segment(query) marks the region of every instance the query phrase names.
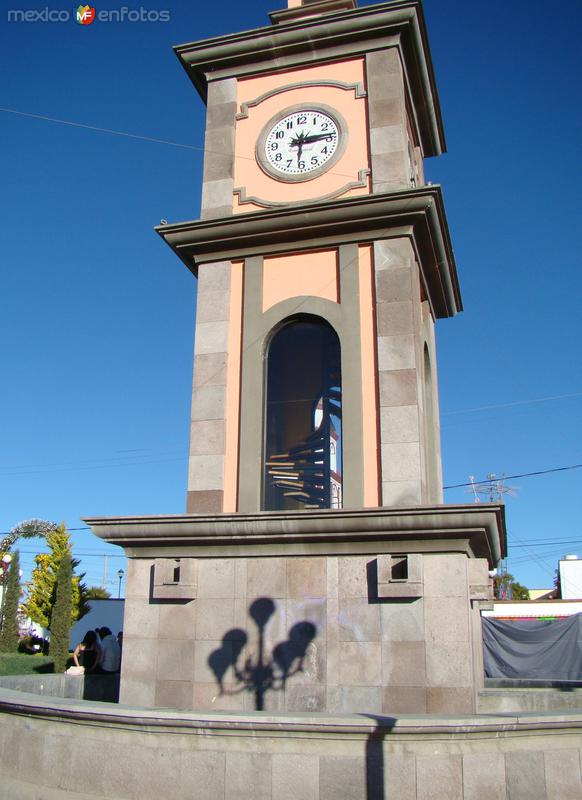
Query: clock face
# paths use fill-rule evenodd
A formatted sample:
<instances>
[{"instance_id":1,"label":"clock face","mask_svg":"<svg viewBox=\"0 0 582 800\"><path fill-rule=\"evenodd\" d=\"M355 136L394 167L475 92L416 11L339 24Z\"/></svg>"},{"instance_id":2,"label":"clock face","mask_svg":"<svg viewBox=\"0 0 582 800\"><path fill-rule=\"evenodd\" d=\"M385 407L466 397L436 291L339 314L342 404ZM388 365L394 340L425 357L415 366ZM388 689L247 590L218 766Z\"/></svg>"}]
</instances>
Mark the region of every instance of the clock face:
<instances>
[{"instance_id":1,"label":"clock face","mask_svg":"<svg viewBox=\"0 0 582 800\"><path fill-rule=\"evenodd\" d=\"M345 124L338 113L322 106L302 106L291 108L281 112L268 122L257 142L256 155L261 168L272 177L285 182L293 182L311 180L326 171L339 159L345 148L347 133Z\"/></svg>"}]
</instances>

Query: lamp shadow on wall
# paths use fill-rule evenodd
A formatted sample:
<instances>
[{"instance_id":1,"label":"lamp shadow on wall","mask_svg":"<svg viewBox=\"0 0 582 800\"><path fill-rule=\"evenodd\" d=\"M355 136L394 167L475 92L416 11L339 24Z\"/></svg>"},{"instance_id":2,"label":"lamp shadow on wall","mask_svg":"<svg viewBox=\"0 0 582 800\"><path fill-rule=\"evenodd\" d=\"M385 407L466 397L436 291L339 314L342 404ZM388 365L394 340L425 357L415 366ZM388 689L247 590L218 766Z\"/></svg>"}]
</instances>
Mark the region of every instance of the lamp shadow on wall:
<instances>
[{"instance_id":1,"label":"lamp shadow on wall","mask_svg":"<svg viewBox=\"0 0 582 800\"><path fill-rule=\"evenodd\" d=\"M247 657L240 659L249 641L249 634L241 628L234 628L226 632L222 638L222 646L211 652L208 658L208 665L214 674L221 695L232 695L248 692L254 695L255 710L264 711L265 695L271 691L284 691L288 680L302 671L309 646L316 636L317 628L312 622L305 620L298 622L290 628L287 639L278 643L268 653L265 641L265 631L269 621L276 611L275 603L271 598L263 597L252 601L248 612L256 627L256 646Z\"/></svg>"},{"instance_id":2,"label":"lamp shadow on wall","mask_svg":"<svg viewBox=\"0 0 582 800\"><path fill-rule=\"evenodd\" d=\"M392 717L372 714L362 714L376 723L376 727L368 736L366 742L366 800L387 800L385 793L385 771L383 742L385 737L394 726L396 719Z\"/></svg>"}]
</instances>

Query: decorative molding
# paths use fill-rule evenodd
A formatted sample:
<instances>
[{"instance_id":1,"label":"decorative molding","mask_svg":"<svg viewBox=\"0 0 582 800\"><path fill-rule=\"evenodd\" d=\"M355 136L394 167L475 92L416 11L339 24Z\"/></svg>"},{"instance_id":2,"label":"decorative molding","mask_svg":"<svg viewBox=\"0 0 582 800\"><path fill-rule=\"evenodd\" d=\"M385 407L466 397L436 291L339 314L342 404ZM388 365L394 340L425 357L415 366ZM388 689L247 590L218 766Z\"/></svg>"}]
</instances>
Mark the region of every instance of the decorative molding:
<instances>
[{"instance_id":1,"label":"decorative molding","mask_svg":"<svg viewBox=\"0 0 582 800\"><path fill-rule=\"evenodd\" d=\"M206 102L208 82L228 77L243 78L343 59L365 56L369 52L397 46L406 67L411 103L418 115L419 134L425 156L438 155L446 149L438 96L429 48L423 11L420 0L403 0L350 10L329 13L286 24L271 25L242 32L177 46L174 51L199 94Z\"/></svg>"},{"instance_id":2,"label":"decorative molding","mask_svg":"<svg viewBox=\"0 0 582 800\"><path fill-rule=\"evenodd\" d=\"M350 242L368 243L372 241L397 237L408 237L415 247L422 276L435 317L449 317L463 310L455 263L440 186L432 185L416 189L406 189L395 192L366 194L236 214L214 219L168 224L154 228L195 275L199 264L262 255L328 247Z\"/></svg>"},{"instance_id":3,"label":"decorative molding","mask_svg":"<svg viewBox=\"0 0 582 800\"><path fill-rule=\"evenodd\" d=\"M367 94L361 82L349 84L344 82L332 80L322 79L321 80L303 81L272 89L249 101L241 103L241 111L236 114L236 120L242 120L248 118L249 114L249 109L257 106L264 101L274 96L297 89L317 87L331 87L349 91L353 89L355 99L365 98Z\"/></svg>"},{"instance_id":4,"label":"decorative molding","mask_svg":"<svg viewBox=\"0 0 582 800\"><path fill-rule=\"evenodd\" d=\"M334 199L339 197L351 189L368 187L368 177L371 173L370 169L364 168L358 171L358 176L357 180L346 183L336 191L317 197L309 199L304 199L292 202L286 202L270 201L253 195L247 196L246 191L246 187L238 187L233 190L233 194L237 196L240 205L252 203L263 208L279 208L304 206L309 203L315 203Z\"/></svg>"},{"instance_id":5,"label":"decorative molding","mask_svg":"<svg viewBox=\"0 0 582 800\"><path fill-rule=\"evenodd\" d=\"M279 739L308 733L309 746L313 747L314 738L345 737L351 740L357 735L364 742L381 733L389 743L391 736L410 736L424 744L427 739L434 748L435 735L441 743L445 736L460 737L454 746L466 745L468 734L491 733L497 749L511 737L522 745L525 732L539 742L536 731L582 731L582 713L578 710L551 714L523 713L443 715L437 714L406 715L396 718L388 715L371 717L361 714L341 714L282 712L235 712L191 711L167 708L144 708L106 703L89 703L67 698L42 696L0 687L0 711L32 722L40 719L62 724L74 723L74 735L78 736L79 726L87 726L93 731L97 728L138 733L141 738L145 732L166 732L176 741L176 733L201 738L208 743L210 735L217 734L226 739L247 734L256 741L257 734L271 733Z\"/></svg>"},{"instance_id":6,"label":"decorative molding","mask_svg":"<svg viewBox=\"0 0 582 800\"><path fill-rule=\"evenodd\" d=\"M505 507L501 504L468 504L390 508L234 513L211 515L166 515L150 517L96 517L83 519L98 537L106 541L123 547L127 555L145 557L174 557L173 548L184 557L262 555L282 552L295 555L346 551L378 554L378 543L384 552L464 552L470 557L487 558L492 568L506 553Z\"/></svg>"}]
</instances>

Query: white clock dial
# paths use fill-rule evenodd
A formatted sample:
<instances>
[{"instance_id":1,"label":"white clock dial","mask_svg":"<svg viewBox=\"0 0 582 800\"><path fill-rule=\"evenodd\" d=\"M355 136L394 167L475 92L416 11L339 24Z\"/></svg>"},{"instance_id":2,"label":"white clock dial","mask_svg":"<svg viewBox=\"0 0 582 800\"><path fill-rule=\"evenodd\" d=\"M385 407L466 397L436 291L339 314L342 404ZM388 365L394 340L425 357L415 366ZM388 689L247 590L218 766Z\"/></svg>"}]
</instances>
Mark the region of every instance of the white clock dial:
<instances>
[{"instance_id":1,"label":"white clock dial","mask_svg":"<svg viewBox=\"0 0 582 800\"><path fill-rule=\"evenodd\" d=\"M342 153L345 146L345 127L336 112L317 106L286 109L269 122L263 131L257 145L257 158L262 168L271 176L284 181L297 181L310 180L330 168Z\"/></svg>"}]
</instances>

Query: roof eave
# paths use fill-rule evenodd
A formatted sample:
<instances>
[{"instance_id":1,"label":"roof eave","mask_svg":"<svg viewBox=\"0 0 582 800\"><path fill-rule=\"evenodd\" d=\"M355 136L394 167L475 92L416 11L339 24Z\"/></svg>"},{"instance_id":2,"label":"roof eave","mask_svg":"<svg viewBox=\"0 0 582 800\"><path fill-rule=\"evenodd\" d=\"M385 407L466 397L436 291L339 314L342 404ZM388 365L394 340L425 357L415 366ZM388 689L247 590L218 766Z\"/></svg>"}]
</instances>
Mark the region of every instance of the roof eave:
<instances>
[{"instance_id":1,"label":"roof eave","mask_svg":"<svg viewBox=\"0 0 582 800\"><path fill-rule=\"evenodd\" d=\"M419 132L425 156L436 156L446 151L446 147L440 107L422 8L420 0L403 0L370 6L354 10L335 12L290 23L263 27L243 32L175 46L174 51L202 99L206 103L208 82L216 78L239 77L275 69L288 69L310 63L359 55L397 43L401 49L412 99L419 121Z\"/></svg>"}]
</instances>

